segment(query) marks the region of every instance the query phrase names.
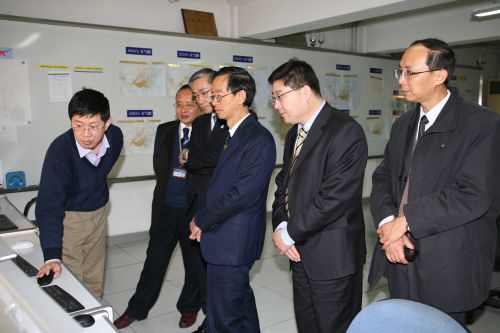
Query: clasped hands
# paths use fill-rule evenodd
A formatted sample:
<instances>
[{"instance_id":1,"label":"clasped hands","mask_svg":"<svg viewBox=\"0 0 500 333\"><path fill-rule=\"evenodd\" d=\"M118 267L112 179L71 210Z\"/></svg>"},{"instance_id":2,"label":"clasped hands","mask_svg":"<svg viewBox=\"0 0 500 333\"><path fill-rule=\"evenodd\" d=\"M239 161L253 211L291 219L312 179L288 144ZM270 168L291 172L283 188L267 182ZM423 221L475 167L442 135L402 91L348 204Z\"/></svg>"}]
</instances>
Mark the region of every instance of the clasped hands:
<instances>
[{"instance_id":1,"label":"clasped hands","mask_svg":"<svg viewBox=\"0 0 500 333\"><path fill-rule=\"evenodd\" d=\"M384 224L376 230L379 237L379 242L380 242L388 260L392 263L408 264L408 261L405 259L404 250L405 245L408 248L412 249L415 247L406 234L408 225L405 216L395 218L391 221Z\"/></svg>"},{"instance_id":2,"label":"clasped hands","mask_svg":"<svg viewBox=\"0 0 500 333\"><path fill-rule=\"evenodd\" d=\"M276 229L274 233L273 234L273 241L276 248L280 255L285 255L292 261L296 262L300 262L301 261L300 256L295 246L296 245L286 245L283 241L281 235L282 229L280 228L281 229Z\"/></svg>"},{"instance_id":3,"label":"clasped hands","mask_svg":"<svg viewBox=\"0 0 500 333\"><path fill-rule=\"evenodd\" d=\"M193 218L189 224L190 231L191 233L189 237L189 239L198 241L199 242L200 242L201 234L202 231L201 230L195 223L195 219Z\"/></svg>"}]
</instances>

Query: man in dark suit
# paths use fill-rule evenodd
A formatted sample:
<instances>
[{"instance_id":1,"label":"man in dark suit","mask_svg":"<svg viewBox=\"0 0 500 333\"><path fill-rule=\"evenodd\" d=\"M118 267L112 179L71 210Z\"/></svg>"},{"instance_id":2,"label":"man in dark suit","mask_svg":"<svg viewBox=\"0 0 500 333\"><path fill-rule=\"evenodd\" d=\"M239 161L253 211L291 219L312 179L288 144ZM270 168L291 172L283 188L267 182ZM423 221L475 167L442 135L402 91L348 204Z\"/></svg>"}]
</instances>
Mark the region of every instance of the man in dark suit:
<instances>
[{"instance_id":1,"label":"man in dark suit","mask_svg":"<svg viewBox=\"0 0 500 333\"><path fill-rule=\"evenodd\" d=\"M418 103L416 108L400 117L394 124L382 161L373 174L373 184L371 196L371 208L380 241L376 246L368 280L373 286L383 274L387 277L391 297L415 300L435 306L447 312L464 325L466 312L478 306L487 298L490 285L495 253L496 231L495 219L499 213L498 187L499 181L500 121L498 116L458 96L457 92L446 88L455 64L454 53L445 42L435 39L414 41L404 53L400 62L400 69L394 72L406 100ZM411 249L416 257L411 258Z\"/></svg>"},{"instance_id":2,"label":"man in dark suit","mask_svg":"<svg viewBox=\"0 0 500 333\"><path fill-rule=\"evenodd\" d=\"M277 188L273 205L273 240L280 254L287 256L291 262L295 315L299 332L345 332L349 324L361 308L362 274L366 254L362 205L362 188L364 171L367 159L367 145L363 129L349 116L331 107L321 96L318 78L310 65L302 61L293 59L278 67L267 79L272 86L272 104L286 123L295 124L287 134L285 143L283 167L276 179Z\"/></svg>"},{"instance_id":3,"label":"man in dark suit","mask_svg":"<svg viewBox=\"0 0 500 333\"><path fill-rule=\"evenodd\" d=\"M188 222L192 219L194 215L200 208L200 203L204 202L209 182L217 163L228 132L225 120L218 119L210 102L209 95L211 88L212 79L215 72L209 68L203 68L194 73L190 78L189 83L190 87L193 92L193 99L198 105L203 114L193 121L191 139L187 148L181 152L180 161L189 173L187 186L188 200ZM201 261L191 262L189 269L195 273L191 275L199 277L197 285L203 306L203 310L206 311L205 307L206 299L206 264L200 256ZM204 332L206 324L206 318L202 324L195 332L200 333ZM197 242L194 246L199 246Z\"/></svg>"},{"instance_id":4,"label":"man in dark suit","mask_svg":"<svg viewBox=\"0 0 500 333\"><path fill-rule=\"evenodd\" d=\"M192 75L189 81L190 86L193 92L193 99L198 104L203 115L197 118L193 123L193 127L192 136L187 149L181 152L180 161L190 174L188 178L188 204L189 208L188 215L189 221L199 209L200 203L204 201L209 182L216 166L228 132L226 121L217 117L210 102L209 95L212 85L212 78L216 72L209 68L203 68Z\"/></svg>"},{"instance_id":5,"label":"man in dark suit","mask_svg":"<svg viewBox=\"0 0 500 333\"><path fill-rule=\"evenodd\" d=\"M178 309L182 315L179 323L179 327L190 327L196 320L196 315L201 307L196 273L190 269L191 263L201 261L200 252L198 246L192 246L192 242L189 238L188 220L186 219L187 209L187 200L186 185L187 171L179 164L178 157L180 152L189 142L191 125L194 119L200 114L198 106L193 102L191 89L186 85L179 89L176 95L175 109L178 120L165 123L158 126L154 145L153 166L156 177L156 184L153 195L151 225L149 232L150 238L147 251L147 255L135 293L130 300L126 312L114 322L115 326L120 329L129 326L133 321L144 319L158 298L171 255L177 243L180 244L185 270L185 283L177 304Z\"/></svg>"},{"instance_id":6,"label":"man in dark suit","mask_svg":"<svg viewBox=\"0 0 500 333\"><path fill-rule=\"evenodd\" d=\"M203 256L207 263L207 332L260 332L254 295L249 283L249 272L255 260L260 258L264 242L266 213L266 200L270 177L275 163L276 154L273 136L254 117L250 116L249 109L255 95L255 82L245 69L236 67L224 67L215 74L212 84L212 103L219 118L226 120L229 131L225 145L209 185L205 203L195 216L191 224L191 238L200 241Z\"/></svg>"}]
</instances>

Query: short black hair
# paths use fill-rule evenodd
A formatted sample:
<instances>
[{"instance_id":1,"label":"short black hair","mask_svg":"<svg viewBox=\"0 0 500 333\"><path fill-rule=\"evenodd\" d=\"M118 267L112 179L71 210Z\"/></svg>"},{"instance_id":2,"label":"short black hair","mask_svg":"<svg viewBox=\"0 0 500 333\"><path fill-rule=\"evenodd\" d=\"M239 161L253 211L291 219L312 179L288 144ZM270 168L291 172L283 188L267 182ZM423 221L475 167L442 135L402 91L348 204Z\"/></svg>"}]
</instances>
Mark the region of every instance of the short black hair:
<instances>
[{"instance_id":1,"label":"short black hair","mask_svg":"<svg viewBox=\"0 0 500 333\"><path fill-rule=\"evenodd\" d=\"M203 77L207 77L208 78L208 82L211 83L216 72L210 68L203 68L193 73L189 79L189 87L191 87L193 82Z\"/></svg>"},{"instance_id":2,"label":"short black hair","mask_svg":"<svg viewBox=\"0 0 500 333\"><path fill-rule=\"evenodd\" d=\"M309 64L304 61L299 60L294 58L283 64L273 71L267 81L272 85L275 81L282 80L285 85L293 89L298 89L306 85L319 96L321 96L319 81L317 75Z\"/></svg>"},{"instance_id":3,"label":"short black hair","mask_svg":"<svg viewBox=\"0 0 500 333\"><path fill-rule=\"evenodd\" d=\"M108 99L100 92L92 89L84 88L78 92L74 94L69 103L68 108L68 113L70 120L76 115L81 117L85 117L89 116L92 117L99 114L103 122L109 121L110 117L110 108Z\"/></svg>"},{"instance_id":4,"label":"short black hair","mask_svg":"<svg viewBox=\"0 0 500 333\"><path fill-rule=\"evenodd\" d=\"M185 84L181 86L178 90L176 94L177 95L180 91L185 90L187 90L185 89L189 90L191 93L192 91L189 84Z\"/></svg>"},{"instance_id":5,"label":"short black hair","mask_svg":"<svg viewBox=\"0 0 500 333\"><path fill-rule=\"evenodd\" d=\"M448 44L441 40L433 38L429 38L425 39L419 40L413 42L410 47L417 45L422 45L429 50L426 62L430 70L438 70L442 69L446 70L448 74L447 78L444 83L447 87L450 77L451 79L455 66L455 55L453 51Z\"/></svg>"},{"instance_id":6,"label":"short black hair","mask_svg":"<svg viewBox=\"0 0 500 333\"><path fill-rule=\"evenodd\" d=\"M228 76L227 88L233 95L242 90L246 92L246 98L242 106L250 107L252 103L256 93L256 86L255 81L251 75L244 68L232 66L227 66L229 67L224 67L215 73L213 79L220 76Z\"/></svg>"}]
</instances>

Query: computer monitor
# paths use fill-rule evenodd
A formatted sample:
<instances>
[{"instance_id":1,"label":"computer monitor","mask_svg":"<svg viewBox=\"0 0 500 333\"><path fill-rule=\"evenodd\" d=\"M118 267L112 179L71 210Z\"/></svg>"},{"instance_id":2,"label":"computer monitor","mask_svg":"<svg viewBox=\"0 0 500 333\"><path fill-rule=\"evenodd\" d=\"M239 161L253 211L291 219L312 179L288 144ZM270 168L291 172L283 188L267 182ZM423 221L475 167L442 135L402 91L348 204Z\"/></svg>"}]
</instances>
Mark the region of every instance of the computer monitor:
<instances>
[{"instance_id":1,"label":"computer monitor","mask_svg":"<svg viewBox=\"0 0 500 333\"><path fill-rule=\"evenodd\" d=\"M19 333L23 332L36 333L83 333L84 329L38 286L36 280L27 276L10 260L5 260L0 262L0 332L5 333Z\"/></svg>"}]
</instances>

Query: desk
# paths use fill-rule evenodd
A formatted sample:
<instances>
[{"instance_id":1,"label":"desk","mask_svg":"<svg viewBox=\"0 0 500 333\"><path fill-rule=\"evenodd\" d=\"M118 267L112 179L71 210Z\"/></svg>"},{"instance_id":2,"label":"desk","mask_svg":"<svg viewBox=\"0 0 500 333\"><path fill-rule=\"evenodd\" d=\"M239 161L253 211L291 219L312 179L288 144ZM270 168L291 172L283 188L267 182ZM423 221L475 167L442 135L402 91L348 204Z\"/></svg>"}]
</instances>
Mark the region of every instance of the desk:
<instances>
[{"instance_id":1,"label":"desk","mask_svg":"<svg viewBox=\"0 0 500 333\"><path fill-rule=\"evenodd\" d=\"M70 318L80 314L91 314L96 322L90 327L82 328L82 332L97 333L117 332L113 324L113 312L111 307L102 305L98 299L94 297L72 273L62 263L62 273L59 278L53 280L52 285L57 285L69 293L83 305L85 309L68 314L62 310L56 302L39 287L36 278L27 276L11 260L0 261L0 282L2 278L5 286L10 288L12 295L16 295L18 304L29 303L28 317L32 315L38 317L46 316L51 318L38 318L42 322L51 323L54 310L47 312L46 307L50 309L57 308L56 317ZM15 209L6 198L0 196L0 211L8 216L20 229L1 233L0 237L10 247L21 241L30 241L34 247L13 250L38 269L43 263L43 255L40 244L37 228ZM4 332L4 324L0 322L0 331ZM40 332L53 332L52 328ZM81 332L78 330L69 330L73 332ZM70 325L75 324L70 319ZM32 290L31 294L25 290Z\"/></svg>"},{"instance_id":2,"label":"desk","mask_svg":"<svg viewBox=\"0 0 500 333\"><path fill-rule=\"evenodd\" d=\"M0 195L0 213L5 215L14 223L18 226L18 229L1 232L0 231L0 235L15 232L27 230L37 230L36 226L32 223L20 212L15 208L15 206L10 203L6 196Z\"/></svg>"}]
</instances>

